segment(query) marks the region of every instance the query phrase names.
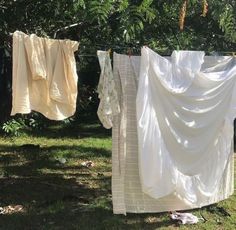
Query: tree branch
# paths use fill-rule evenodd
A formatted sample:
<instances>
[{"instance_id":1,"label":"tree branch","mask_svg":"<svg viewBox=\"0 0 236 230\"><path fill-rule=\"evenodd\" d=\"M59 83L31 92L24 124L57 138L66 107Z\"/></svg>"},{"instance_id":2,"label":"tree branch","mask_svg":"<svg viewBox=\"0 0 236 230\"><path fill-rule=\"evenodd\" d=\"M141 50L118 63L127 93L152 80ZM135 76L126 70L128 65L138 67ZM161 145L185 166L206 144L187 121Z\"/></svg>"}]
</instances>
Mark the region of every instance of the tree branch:
<instances>
[{"instance_id":1,"label":"tree branch","mask_svg":"<svg viewBox=\"0 0 236 230\"><path fill-rule=\"evenodd\" d=\"M72 28L83 25L83 23L81 22L77 23L75 23L64 27L62 28L57 29L54 34L53 38L56 38L57 37L57 33L61 31L64 31L69 29Z\"/></svg>"}]
</instances>

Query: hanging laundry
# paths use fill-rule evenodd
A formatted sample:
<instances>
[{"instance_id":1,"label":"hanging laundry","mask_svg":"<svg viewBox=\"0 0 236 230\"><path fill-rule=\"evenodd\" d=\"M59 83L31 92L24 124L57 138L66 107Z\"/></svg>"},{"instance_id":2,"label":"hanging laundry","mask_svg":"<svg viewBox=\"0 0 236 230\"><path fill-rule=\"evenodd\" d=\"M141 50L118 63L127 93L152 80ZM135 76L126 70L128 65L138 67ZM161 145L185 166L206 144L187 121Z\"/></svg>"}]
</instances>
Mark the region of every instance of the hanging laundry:
<instances>
[{"instance_id":1,"label":"hanging laundry","mask_svg":"<svg viewBox=\"0 0 236 230\"><path fill-rule=\"evenodd\" d=\"M208 63L204 65L204 52L192 51L173 51L170 61L162 57L147 47L142 49L139 89L137 95L137 115L139 154L139 171L143 193L157 199L173 194L188 205L197 205L202 206L219 192L229 161L232 157L233 121L236 116L235 110L236 102L234 97L236 78L236 60L232 57L226 57L220 61L215 58L208 57Z\"/></svg>"},{"instance_id":2,"label":"hanging laundry","mask_svg":"<svg viewBox=\"0 0 236 230\"><path fill-rule=\"evenodd\" d=\"M201 207L207 205L218 202L229 197L233 192L233 147L230 151L227 164L226 165L220 181L220 185L211 197L204 196L195 203L186 202L180 197L174 193L168 195L157 199L143 192L139 172L139 164L138 141L137 124L136 107L137 91L138 87L145 87L145 85L141 79L139 79L140 71L140 57L136 56L131 56L114 53L113 60L113 75L120 106L120 113L113 117L112 138L112 194L113 212L116 214L137 213L160 212L178 210L184 210ZM230 57L204 57L204 63L202 64L202 68L209 67L214 67L216 62L220 63L229 62ZM150 59L150 62L154 62L155 59ZM172 60L169 56L167 59ZM181 85L180 80L178 85ZM152 132L152 127L149 131ZM162 187L163 183L159 185ZM158 148L157 144L154 145ZM231 111L235 114L233 110Z\"/></svg>"},{"instance_id":3,"label":"hanging laundry","mask_svg":"<svg viewBox=\"0 0 236 230\"><path fill-rule=\"evenodd\" d=\"M145 212L144 198L141 189L138 170L138 149L137 136L136 113L136 98L138 79L138 75L135 75L136 71L134 71L136 66L139 66L140 58L131 56L114 53L113 60L113 72L120 103L121 111L114 119L112 130L112 194L113 212L116 214L125 214L128 212ZM150 205L152 201L149 199L147 203Z\"/></svg>"},{"instance_id":4,"label":"hanging laundry","mask_svg":"<svg viewBox=\"0 0 236 230\"><path fill-rule=\"evenodd\" d=\"M13 71L12 94L13 95L11 116L17 113L27 114L33 110L41 113L48 118L54 120L63 120L73 115L76 109L77 89L77 83L78 79L75 60L74 53L78 48L79 43L75 41L65 40L58 40L45 38L41 38L33 34L31 35L27 35L17 30L13 35Z\"/></svg>"},{"instance_id":5,"label":"hanging laundry","mask_svg":"<svg viewBox=\"0 0 236 230\"><path fill-rule=\"evenodd\" d=\"M120 109L117 92L116 90L112 69L111 64L110 55L108 51L97 51L97 54L101 71L100 77L97 90L100 101L97 113L99 118L102 123L104 127L108 129L112 127L113 123L113 117L119 113Z\"/></svg>"}]
</instances>

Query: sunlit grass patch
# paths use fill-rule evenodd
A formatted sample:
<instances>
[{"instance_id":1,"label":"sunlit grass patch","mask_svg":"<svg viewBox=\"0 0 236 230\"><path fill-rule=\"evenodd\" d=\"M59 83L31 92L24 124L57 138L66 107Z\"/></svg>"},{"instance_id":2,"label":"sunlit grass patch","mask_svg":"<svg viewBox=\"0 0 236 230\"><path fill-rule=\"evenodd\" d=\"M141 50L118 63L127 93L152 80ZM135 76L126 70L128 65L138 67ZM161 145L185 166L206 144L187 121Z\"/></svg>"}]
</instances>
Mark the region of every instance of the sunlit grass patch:
<instances>
[{"instance_id":1,"label":"sunlit grass patch","mask_svg":"<svg viewBox=\"0 0 236 230\"><path fill-rule=\"evenodd\" d=\"M236 229L236 196L235 194L226 200L214 205L191 211L199 217L204 217L205 220L195 225L187 226L183 226L171 220L168 213L127 214L127 216L121 215L114 215L112 211L111 178L111 133L103 130L99 124L92 124L87 126L83 124L78 127L73 127L72 133L69 133L69 129L64 132L63 129L58 126L50 128L43 133L8 138L4 137L0 137L0 206L5 207L12 205L22 205L24 212L17 212L6 215L0 215L0 229L8 230L9 229L48 229L83 229L87 230L94 229L146 229L220 229ZM84 166L84 162L93 162L92 166ZM92 133L96 131L94 135Z\"/></svg>"}]
</instances>

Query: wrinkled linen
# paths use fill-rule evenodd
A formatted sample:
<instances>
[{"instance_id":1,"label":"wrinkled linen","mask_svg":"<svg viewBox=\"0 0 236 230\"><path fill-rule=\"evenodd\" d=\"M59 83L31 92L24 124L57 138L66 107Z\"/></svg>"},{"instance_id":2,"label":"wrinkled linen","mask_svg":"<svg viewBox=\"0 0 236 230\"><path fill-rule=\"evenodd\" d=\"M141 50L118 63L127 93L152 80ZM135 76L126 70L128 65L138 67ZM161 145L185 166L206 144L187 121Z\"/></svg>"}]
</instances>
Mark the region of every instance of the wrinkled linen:
<instances>
[{"instance_id":1,"label":"wrinkled linen","mask_svg":"<svg viewBox=\"0 0 236 230\"><path fill-rule=\"evenodd\" d=\"M101 71L100 77L97 89L98 95L100 101L97 113L100 120L104 127L108 129L112 127L113 125L113 117L116 115L120 112L120 107L114 79L112 69L111 63L110 56L109 52L105 51L97 51L97 54Z\"/></svg>"},{"instance_id":2,"label":"wrinkled linen","mask_svg":"<svg viewBox=\"0 0 236 230\"><path fill-rule=\"evenodd\" d=\"M75 41L65 40L60 40L41 38L33 34L31 35L27 35L17 30L13 35L13 71L12 94L12 108L11 115L15 115L17 113L27 114L33 110L41 113L46 117L53 120L62 120L71 116L75 113L76 108L77 90L77 83L78 79L75 62L74 53L78 48L79 43Z\"/></svg>"},{"instance_id":3,"label":"wrinkled linen","mask_svg":"<svg viewBox=\"0 0 236 230\"><path fill-rule=\"evenodd\" d=\"M220 59L208 57L206 63L204 63L205 52L191 51L174 51L169 61L145 46L142 50L139 84L136 103L137 109L137 120L139 155L139 171L142 189L144 193L155 199L159 199L172 194L182 200L188 205L202 206L220 190L227 166L232 155L233 121L236 115L235 110L236 104L235 97L232 97L235 91L236 71L236 62L234 57L227 57Z\"/></svg>"},{"instance_id":4,"label":"wrinkled linen","mask_svg":"<svg viewBox=\"0 0 236 230\"><path fill-rule=\"evenodd\" d=\"M156 199L153 198L142 191L142 188L139 173L138 150L138 140L136 114L136 101L140 64L140 57L131 56L114 53L113 60L113 74L121 112L113 117L112 138L112 195L113 211L115 214L138 213L160 212L178 210L184 210L201 207L207 205L218 202L229 197L234 191L233 177L234 173L233 168L233 148L231 148L231 152L223 174L220 181L220 186L216 189L214 194L210 197L204 196L195 203L186 202L181 198L173 193L169 195ZM228 60L228 57L204 57L204 62L202 66L215 66L216 62L222 63Z\"/></svg>"}]
</instances>

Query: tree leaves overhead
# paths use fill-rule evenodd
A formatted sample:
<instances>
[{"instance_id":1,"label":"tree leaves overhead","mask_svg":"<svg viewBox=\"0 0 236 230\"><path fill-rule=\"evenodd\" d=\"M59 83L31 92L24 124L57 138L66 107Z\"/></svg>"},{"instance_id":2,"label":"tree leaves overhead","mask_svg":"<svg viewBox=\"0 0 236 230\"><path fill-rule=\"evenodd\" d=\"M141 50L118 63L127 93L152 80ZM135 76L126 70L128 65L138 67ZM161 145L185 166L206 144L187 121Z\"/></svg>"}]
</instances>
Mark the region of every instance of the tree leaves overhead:
<instances>
[{"instance_id":1,"label":"tree leaves overhead","mask_svg":"<svg viewBox=\"0 0 236 230\"><path fill-rule=\"evenodd\" d=\"M219 23L220 27L225 34L226 38L230 41L231 40L235 42L236 42L236 20L235 16L236 6L235 1L233 6L233 2L230 4L226 4L222 7L222 11L220 12L219 19Z\"/></svg>"},{"instance_id":2,"label":"tree leaves overhead","mask_svg":"<svg viewBox=\"0 0 236 230\"><path fill-rule=\"evenodd\" d=\"M163 50L170 50L179 47L185 49L205 49L209 50L216 49L234 49L236 40L236 0L221 1L215 0L188 0L186 8L185 23L182 33L179 29L179 14L185 0L160 0L156 1L152 0L52 0L2 0L0 3L0 43L2 44L8 34L17 30L21 30L27 33L35 33L39 35L53 37L55 32L58 38L68 38L82 41L86 44L94 45L94 50L96 45L103 43L108 47L113 44L115 46L140 46L143 44L150 44L157 49ZM67 27L71 25L76 25L72 27Z\"/></svg>"}]
</instances>

